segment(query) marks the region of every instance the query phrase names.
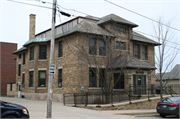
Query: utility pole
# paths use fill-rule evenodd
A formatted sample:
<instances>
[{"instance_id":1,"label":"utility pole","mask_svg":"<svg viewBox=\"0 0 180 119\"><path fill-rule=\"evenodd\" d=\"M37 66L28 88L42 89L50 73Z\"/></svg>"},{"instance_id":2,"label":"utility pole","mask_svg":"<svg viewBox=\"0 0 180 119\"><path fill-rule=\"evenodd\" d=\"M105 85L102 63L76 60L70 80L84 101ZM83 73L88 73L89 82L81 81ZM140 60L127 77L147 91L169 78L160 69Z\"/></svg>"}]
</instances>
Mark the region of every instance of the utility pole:
<instances>
[{"instance_id":1,"label":"utility pole","mask_svg":"<svg viewBox=\"0 0 180 119\"><path fill-rule=\"evenodd\" d=\"M52 15L52 22L51 35L51 39L50 54L50 63L49 67L51 64L54 64L54 50L55 34L55 30L56 14L56 0L53 0L53 4ZM54 76L53 76L54 74L49 73L49 77L48 88L48 93L47 108L47 118L52 118L52 104L53 88L53 80ZM50 68L49 69L50 71Z\"/></svg>"}]
</instances>

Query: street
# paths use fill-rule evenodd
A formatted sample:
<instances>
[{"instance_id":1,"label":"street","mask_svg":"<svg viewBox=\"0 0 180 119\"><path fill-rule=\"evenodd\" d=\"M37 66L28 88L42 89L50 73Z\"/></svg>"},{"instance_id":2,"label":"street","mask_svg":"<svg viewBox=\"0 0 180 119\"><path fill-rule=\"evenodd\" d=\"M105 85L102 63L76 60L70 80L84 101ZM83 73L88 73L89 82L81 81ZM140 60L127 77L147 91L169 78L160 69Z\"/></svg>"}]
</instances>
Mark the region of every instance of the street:
<instances>
[{"instance_id":1,"label":"street","mask_svg":"<svg viewBox=\"0 0 180 119\"><path fill-rule=\"evenodd\" d=\"M163 119L162 116L161 118L159 114L154 115L156 114L152 114L150 115L137 115L132 119ZM174 115L170 115L165 117L168 119L178 119L178 117Z\"/></svg>"}]
</instances>

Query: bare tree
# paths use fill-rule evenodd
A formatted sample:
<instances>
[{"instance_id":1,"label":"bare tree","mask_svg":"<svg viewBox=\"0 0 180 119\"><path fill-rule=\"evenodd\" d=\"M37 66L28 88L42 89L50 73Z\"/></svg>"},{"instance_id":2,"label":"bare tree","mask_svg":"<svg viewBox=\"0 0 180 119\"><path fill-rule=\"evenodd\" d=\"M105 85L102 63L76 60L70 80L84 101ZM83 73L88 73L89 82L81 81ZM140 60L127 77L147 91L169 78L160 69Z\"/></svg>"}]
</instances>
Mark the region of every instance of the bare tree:
<instances>
[{"instance_id":1,"label":"bare tree","mask_svg":"<svg viewBox=\"0 0 180 119\"><path fill-rule=\"evenodd\" d=\"M158 22L157 24L153 24L153 29L155 37L155 41L159 42L162 45L157 46L155 61L155 64L157 69L157 73L159 73L160 90L161 94L160 92L161 102L163 99L163 94L162 96L163 88L167 83L161 83L163 82L163 78L166 73L171 67L171 66L173 63L174 59L175 59L177 54L177 50L174 45L173 46L170 42L173 38L174 35L170 28L168 26L170 26L171 24L171 22L164 23L167 25L167 26L165 26L162 24L160 23L163 23L163 16L159 17ZM171 80L167 80L168 83Z\"/></svg>"}]
</instances>

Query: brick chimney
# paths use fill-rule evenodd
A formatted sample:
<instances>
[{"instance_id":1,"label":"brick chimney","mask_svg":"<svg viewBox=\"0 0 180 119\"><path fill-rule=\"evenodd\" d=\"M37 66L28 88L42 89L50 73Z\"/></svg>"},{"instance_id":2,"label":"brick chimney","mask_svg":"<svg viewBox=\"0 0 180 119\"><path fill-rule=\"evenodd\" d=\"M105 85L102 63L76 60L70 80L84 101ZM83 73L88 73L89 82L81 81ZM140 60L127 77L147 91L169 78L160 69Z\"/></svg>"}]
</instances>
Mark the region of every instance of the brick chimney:
<instances>
[{"instance_id":1,"label":"brick chimney","mask_svg":"<svg viewBox=\"0 0 180 119\"><path fill-rule=\"evenodd\" d=\"M36 15L34 14L30 14L29 17L29 40L31 40L35 38L35 25Z\"/></svg>"}]
</instances>

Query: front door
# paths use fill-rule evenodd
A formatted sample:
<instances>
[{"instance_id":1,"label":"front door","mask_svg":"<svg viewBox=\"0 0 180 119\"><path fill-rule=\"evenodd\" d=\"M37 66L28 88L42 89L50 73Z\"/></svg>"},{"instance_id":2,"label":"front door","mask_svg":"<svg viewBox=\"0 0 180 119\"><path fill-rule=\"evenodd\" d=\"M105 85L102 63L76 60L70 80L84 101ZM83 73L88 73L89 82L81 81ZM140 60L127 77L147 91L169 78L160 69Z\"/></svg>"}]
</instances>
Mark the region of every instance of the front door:
<instances>
[{"instance_id":1,"label":"front door","mask_svg":"<svg viewBox=\"0 0 180 119\"><path fill-rule=\"evenodd\" d=\"M146 94L146 76L144 75L134 75L133 78L133 93L136 94L140 94L138 95L145 94Z\"/></svg>"}]
</instances>

